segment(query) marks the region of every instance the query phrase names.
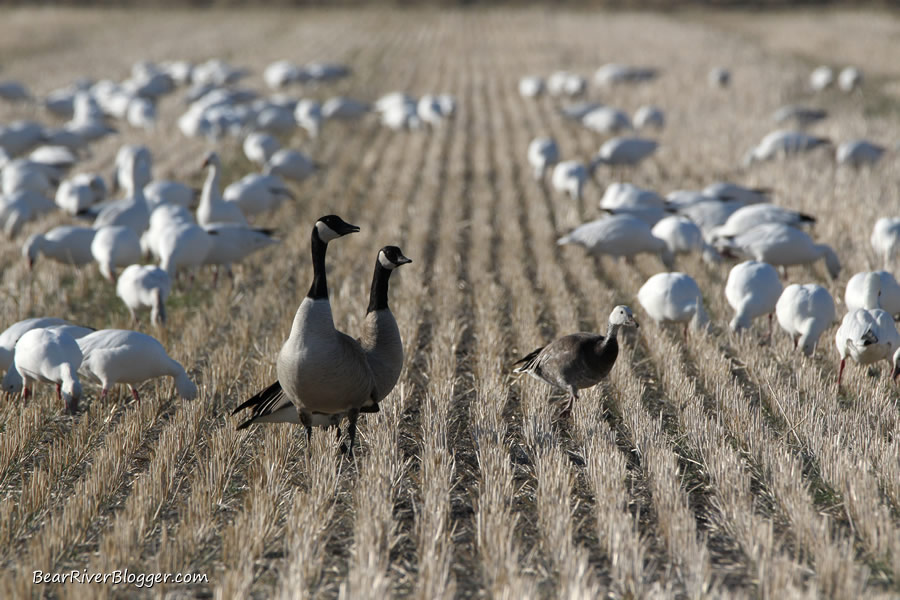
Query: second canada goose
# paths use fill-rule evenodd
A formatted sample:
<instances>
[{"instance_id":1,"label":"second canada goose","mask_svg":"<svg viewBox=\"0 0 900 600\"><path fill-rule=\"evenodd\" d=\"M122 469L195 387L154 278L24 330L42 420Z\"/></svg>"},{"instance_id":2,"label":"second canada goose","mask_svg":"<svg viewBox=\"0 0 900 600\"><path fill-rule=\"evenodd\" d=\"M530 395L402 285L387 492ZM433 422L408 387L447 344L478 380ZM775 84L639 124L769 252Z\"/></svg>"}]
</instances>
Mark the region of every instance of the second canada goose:
<instances>
[{"instance_id":1,"label":"second canada goose","mask_svg":"<svg viewBox=\"0 0 900 600\"><path fill-rule=\"evenodd\" d=\"M277 362L277 381L238 407L234 412L253 406L255 413L271 404L271 410L264 410L269 415L287 416L277 421L286 421L290 416L290 409L281 396L286 397L292 404L309 437L313 426L335 424L345 412L348 416L349 454L351 456L356 430L356 422L362 405L377 402L375 379L360 342L335 329L328 294L325 264L325 256L328 242L350 233L358 232L359 228L345 222L337 215L329 215L319 219L313 228L311 236L311 250L314 274L312 285L296 312L290 334L280 350ZM248 426L249 421L238 427Z\"/></svg>"},{"instance_id":2,"label":"second canada goose","mask_svg":"<svg viewBox=\"0 0 900 600\"><path fill-rule=\"evenodd\" d=\"M374 403L369 403L360 408L360 412L378 412L378 403L390 393L399 378L403 361L403 349L399 329L388 305L389 278L394 268L412 262L397 246L386 246L379 251L372 283L369 303L362 336L359 340L376 381L377 397ZM238 430L255 423L278 422L301 423L295 404L283 393L280 382L276 381L236 409L235 413L245 408L253 408L251 417L239 425ZM307 429L314 425L330 426L339 424L341 414L334 417L314 418Z\"/></svg>"},{"instance_id":3,"label":"second canada goose","mask_svg":"<svg viewBox=\"0 0 900 600\"><path fill-rule=\"evenodd\" d=\"M538 348L514 364L523 365L515 369L515 373L527 373L533 377L569 394L567 404L563 412L567 413L578 396L578 390L592 387L606 377L614 365L618 352L617 333L622 326L639 327L629 307L620 304L614 308L609 318L606 336L592 333L576 333L564 336L543 347Z\"/></svg>"}]
</instances>

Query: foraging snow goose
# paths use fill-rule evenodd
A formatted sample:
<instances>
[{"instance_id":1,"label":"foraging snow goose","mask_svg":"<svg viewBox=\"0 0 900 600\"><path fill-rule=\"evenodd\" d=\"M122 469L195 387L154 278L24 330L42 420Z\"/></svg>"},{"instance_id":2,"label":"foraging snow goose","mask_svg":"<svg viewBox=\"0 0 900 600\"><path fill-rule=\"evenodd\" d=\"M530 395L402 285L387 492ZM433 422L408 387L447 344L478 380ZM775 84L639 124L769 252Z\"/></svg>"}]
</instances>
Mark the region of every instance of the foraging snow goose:
<instances>
[{"instance_id":1,"label":"foraging snow goose","mask_svg":"<svg viewBox=\"0 0 900 600\"><path fill-rule=\"evenodd\" d=\"M48 317L39 317L37 318L30 318L17 322L10 326L0 334L0 370L8 370L12 367L14 358L15 346L16 342L23 334L32 329L43 328L65 325L70 325L70 323L64 319Z\"/></svg>"},{"instance_id":2,"label":"foraging snow goose","mask_svg":"<svg viewBox=\"0 0 900 600\"><path fill-rule=\"evenodd\" d=\"M703 237L702 231L694 222L687 218L679 215L670 215L660 220L652 227L651 232L654 236L664 241L673 255L692 253L699 251L704 261L709 264L715 264L721 262L721 257L714 247L707 243Z\"/></svg>"},{"instance_id":3,"label":"foraging snow goose","mask_svg":"<svg viewBox=\"0 0 900 600\"><path fill-rule=\"evenodd\" d=\"M557 245L573 244L583 246L591 254L630 258L639 253L657 253L668 270L674 266L674 257L665 242L653 235L651 229L643 220L627 215L616 215L583 224L558 240Z\"/></svg>"},{"instance_id":4,"label":"foraging snow goose","mask_svg":"<svg viewBox=\"0 0 900 600\"><path fill-rule=\"evenodd\" d=\"M520 79L518 83L518 92L523 97L533 98L542 94L545 88L544 81L541 77L533 76L527 76Z\"/></svg>"},{"instance_id":5,"label":"foraging snow goose","mask_svg":"<svg viewBox=\"0 0 900 600\"><path fill-rule=\"evenodd\" d=\"M870 243L877 254L882 258L884 269L890 268L898 248L900 248L900 218L881 217L877 220L874 226L870 239Z\"/></svg>"},{"instance_id":6,"label":"foraging snow goose","mask_svg":"<svg viewBox=\"0 0 900 600\"><path fill-rule=\"evenodd\" d=\"M861 308L867 309L880 308L892 315L900 314L900 285L889 271L859 272L851 277L846 286L844 299L848 312Z\"/></svg>"},{"instance_id":7,"label":"foraging snow goose","mask_svg":"<svg viewBox=\"0 0 900 600\"><path fill-rule=\"evenodd\" d=\"M787 209L771 204L755 204L739 208L729 216L726 222L712 231L713 237L732 237L746 233L756 226L769 223L780 223L797 227L814 224L816 220L813 216Z\"/></svg>"},{"instance_id":8,"label":"foraging snow goose","mask_svg":"<svg viewBox=\"0 0 900 600\"><path fill-rule=\"evenodd\" d=\"M556 164L559 160L559 150L555 140L549 137L539 137L532 140L529 145L527 155L528 161L533 170L535 180L542 181L547 168Z\"/></svg>"},{"instance_id":9,"label":"foraging snow goose","mask_svg":"<svg viewBox=\"0 0 900 600\"><path fill-rule=\"evenodd\" d=\"M620 166L635 166L653 154L659 146L655 140L635 137L615 137L602 144L597 155L592 160L591 167L593 168L599 165Z\"/></svg>"},{"instance_id":10,"label":"foraging snow goose","mask_svg":"<svg viewBox=\"0 0 900 600\"><path fill-rule=\"evenodd\" d=\"M799 345L804 355L811 356L822 333L836 321L836 312L834 300L828 290L821 286L813 284L791 284L784 289L776 304L776 316L780 327L790 335L795 349Z\"/></svg>"},{"instance_id":11,"label":"foraging snow goose","mask_svg":"<svg viewBox=\"0 0 900 600\"><path fill-rule=\"evenodd\" d=\"M735 310L735 315L730 324L731 331L739 332L750 327L753 320L768 313L771 333L771 316L775 311L777 302L782 292L782 285L775 269L770 264L750 260L735 265L729 273L725 288L725 295L729 305Z\"/></svg>"},{"instance_id":12,"label":"foraging snow goose","mask_svg":"<svg viewBox=\"0 0 900 600\"><path fill-rule=\"evenodd\" d=\"M607 63L599 68L594 74L594 83L604 86L608 86L623 83L635 83L649 81L656 78L658 74L657 69L650 67L639 67L614 63Z\"/></svg>"},{"instance_id":13,"label":"foraging snow goose","mask_svg":"<svg viewBox=\"0 0 900 600\"><path fill-rule=\"evenodd\" d=\"M702 190L702 194L724 201L737 201L745 205L764 203L769 202L769 197L772 191L771 189L758 187L754 188L747 187L729 182L715 182Z\"/></svg>"},{"instance_id":14,"label":"foraging snow goose","mask_svg":"<svg viewBox=\"0 0 900 600\"><path fill-rule=\"evenodd\" d=\"M652 127L656 129L662 129L665 124L665 117L664 113L660 108L653 106L646 105L638 108L633 117L633 123L636 129L642 129Z\"/></svg>"},{"instance_id":15,"label":"foraging snow goose","mask_svg":"<svg viewBox=\"0 0 900 600\"><path fill-rule=\"evenodd\" d=\"M17 236L26 223L36 219L41 215L51 211L55 205L51 200L32 190L20 190L4 196L0 194L0 225L7 236L12 237Z\"/></svg>"},{"instance_id":16,"label":"foraging snow goose","mask_svg":"<svg viewBox=\"0 0 900 600\"><path fill-rule=\"evenodd\" d=\"M95 174L77 174L61 183L55 195L55 204L62 210L71 215L79 214L87 208L104 200L107 192L106 185L102 178Z\"/></svg>"},{"instance_id":17,"label":"foraging snow goose","mask_svg":"<svg viewBox=\"0 0 900 600\"><path fill-rule=\"evenodd\" d=\"M593 101L584 101L582 102L578 102L564 106L558 109L561 115L569 119L579 122L589 113L606 105Z\"/></svg>"},{"instance_id":18,"label":"foraging snow goose","mask_svg":"<svg viewBox=\"0 0 900 600\"><path fill-rule=\"evenodd\" d=\"M114 281L116 277L115 268L126 266L140 262L141 256L140 240L137 233L129 227L119 226L106 226L97 229L91 244L91 253L94 259L98 264L101 274L110 281Z\"/></svg>"},{"instance_id":19,"label":"foraging snow goose","mask_svg":"<svg viewBox=\"0 0 900 600\"><path fill-rule=\"evenodd\" d=\"M782 130L776 130L766 135L757 146L750 149L745 156L743 163L747 167L756 162L767 161L777 158L795 155L813 150L821 146L833 144L830 140L798 131Z\"/></svg>"},{"instance_id":20,"label":"foraging snow goose","mask_svg":"<svg viewBox=\"0 0 900 600\"><path fill-rule=\"evenodd\" d=\"M654 191L641 188L632 184L615 182L608 185L599 204L600 209L615 215L629 215L638 218L647 223L651 227L669 214L666 201Z\"/></svg>"},{"instance_id":21,"label":"foraging snow goose","mask_svg":"<svg viewBox=\"0 0 900 600\"><path fill-rule=\"evenodd\" d=\"M638 292L637 297L641 305L651 318L658 323L684 323L684 334L687 335L688 323L696 330L704 329L710 320L704 308L702 296L699 287L694 279L685 273L673 272L671 273L659 273L649 278L642 286Z\"/></svg>"},{"instance_id":22,"label":"foraging snow goose","mask_svg":"<svg viewBox=\"0 0 900 600\"><path fill-rule=\"evenodd\" d=\"M845 92L851 92L861 86L863 81L863 74L861 70L856 67L848 66L841 71L838 77L838 85L841 90Z\"/></svg>"},{"instance_id":23,"label":"foraging snow goose","mask_svg":"<svg viewBox=\"0 0 900 600\"><path fill-rule=\"evenodd\" d=\"M15 159L5 164L0 171L2 175L2 192L7 195L19 191L30 191L45 196L53 196L55 188L60 177L60 172L52 167L26 159Z\"/></svg>"},{"instance_id":24,"label":"foraging snow goose","mask_svg":"<svg viewBox=\"0 0 900 600\"><path fill-rule=\"evenodd\" d=\"M276 175L253 174L247 175L225 188L223 196L225 201L237 204L240 208L242 213L247 216L253 216L277 209L286 198L293 201L294 197L290 190L280 177Z\"/></svg>"},{"instance_id":25,"label":"foraging snow goose","mask_svg":"<svg viewBox=\"0 0 900 600\"><path fill-rule=\"evenodd\" d=\"M376 381L377 402L383 400L394 388L402 370L403 358L402 339L395 319L388 305L389 278L395 268L411 262L396 246L386 246L379 251L370 292L370 299L360 341ZM235 409L234 414L247 408L252 408L251 417L239 425L237 429L243 429L254 423L273 422L301 423L295 404L282 392L281 383L277 381ZM360 412L378 412L378 404L361 406Z\"/></svg>"},{"instance_id":26,"label":"foraging snow goose","mask_svg":"<svg viewBox=\"0 0 900 600\"><path fill-rule=\"evenodd\" d=\"M886 151L885 147L863 140L854 140L841 143L836 150L836 161L840 164L846 164L856 167L860 167L864 165L872 165L878 162Z\"/></svg>"},{"instance_id":27,"label":"foraging snow goose","mask_svg":"<svg viewBox=\"0 0 900 600\"><path fill-rule=\"evenodd\" d=\"M156 208L162 205L177 205L186 208L194 206L198 195L197 190L177 181L165 180L156 180L147 184L143 189L145 199L152 213Z\"/></svg>"},{"instance_id":28,"label":"foraging snow goose","mask_svg":"<svg viewBox=\"0 0 900 600\"><path fill-rule=\"evenodd\" d=\"M256 229L232 223L214 224L202 226L212 241L207 254L203 260L203 264L225 267L226 273L231 274L231 265L243 260L251 254L281 241L272 237L275 231L267 229Z\"/></svg>"},{"instance_id":29,"label":"foraging snow goose","mask_svg":"<svg viewBox=\"0 0 900 600\"><path fill-rule=\"evenodd\" d=\"M151 323L155 326L166 321L165 303L171 291L171 281L166 271L156 266L132 264L123 270L116 282L116 294L125 304L129 310L133 321L137 321L135 311L148 306L151 310Z\"/></svg>"},{"instance_id":30,"label":"foraging snow goose","mask_svg":"<svg viewBox=\"0 0 900 600\"><path fill-rule=\"evenodd\" d=\"M320 131L323 119L321 106L317 101L310 99L301 99L297 104L294 111L294 118L298 126L305 130L311 138L317 138Z\"/></svg>"},{"instance_id":31,"label":"foraging snow goose","mask_svg":"<svg viewBox=\"0 0 900 600\"><path fill-rule=\"evenodd\" d=\"M831 86L834 81L834 72L832 68L824 65L816 68L811 74L809 79L810 87L815 91L821 91Z\"/></svg>"},{"instance_id":32,"label":"foraging snow goose","mask_svg":"<svg viewBox=\"0 0 900 600\"><path fill-rule=\"evenodd\" d=\"M292 149L282 149L274 154L264 168L264 173L268 175L276 175L299 182L300 182L314 174L317 170L318 166L310 157L303 153Z\"/></svg>"},{"instance_id":33,"label":"foraging snow goose","mask_svg":"<svg viewBox=\"0 0 900 600\"><path fill-rule=\"evenodd\" d=\"M699 227L707 241L713 241L713 231L718 227L724 224L731 215L739 209L745 206L743 202L735 200L728 200L708 199L678 207L677 214L688 218Z\"/></svg>"},{"instance_id":34,"label":"foraging snow goose","mask_svg":"<svg viewBox=\"0 0 900 600\"><path fill-rule=\"evenodd\" d=\"M860 365L866 365L891 358L900 345L900 335L897 331L892 317L885 311L880 309L857 309L846 314L835 335L835 342L840 358L838 384L840 386L847 356L851 358Z\"/></svg>"},{"instance_id":35,"label":"foraging snow goose","mask_svg":"<svg viewBox=\"0 0 900 600\"><path fill-rule=\"evenodd\" d=\"M23 154L44 141L44 127L39 123L32 121L15 121L4 125L0 125L0 148L5 149L10 156L15 156Z\"/></svg>"},{"instance_id":36,"label":"foraging snow goose","mask_svg":"<svg viewBox=\"0 0 900 600\"><path fill-rule=\"evenodd\" d=\"M622 327L640 327L633 317L631 309L623 305L615 306L609 318L606 336L590 333L576 333L567 335L533 351L513 364L522 365L513 371L517 373L526 373L534 378L568 394L568 400L563 415L570 410L574 401L578 399L578 390L592 387L606 377L614 365L618 352L617 334Z\"/></svg>"},{"instance_id":37,"label":"foraging snow goose","mask_svg":"<svg viewBox=\"0 0 900 600\"><path fill-rule=\"evenodd\" d=\"M588 177L588 172L586 167L581 163L574 160L558 162L552 171L551 180L552 187L558 192L567 193L573 201L578 201L581 199L583 187Z\"/></svg>"},{"instance_id":38,"label":"foraging snow goose","mask_svg":"<svg viewBox=\"0 0 900 600\"><path fill-rule=\"evenodd\" d=\"M634 128L628 115L624 112L618 109L607 106L600 106L589 112L582 117L581 121L583 125L594 132L606 134L617 134L624 130L630 130Z\"/></svg>"},{"instance_id":39,"label":"foraging snow goose","mask_svg":"<svg viewBox=\"0 0 900 600\"><path fill-rule=\"evenodd\" d=\"M100 398L106 396L110 387L119 383L128 384L136 402L140 399L135 386L151 379L167 376L173 377L176 390L182 399L191 400L197 397L198 389L188 376L181 364L169 357L163 346L153 337L139 332L128 330L107 329L97 331L78 339L77 343L84 357L79 371L102 386Z\"/></svg>"},{"instance_id":40,"label":"foraging snow goose","mask_svg":"<svg viewBox=\"0 0 900 600\"><path fill-rule=\"evenodd\" d=\"M798 105L785 105L776 110L773 116L773 120L779 124L786 124L792 122L798 126L803 127L813 124L826 118L828 114L824 109Z\"/></svg>"},{"instance_id":41,"label":"foraging snow goose","mask_svg":"<svg viewBox=\"0 0 900 600\"><path fill-rule=\"evenodd\" d=\"M366 114L370 109L368 104L350 98L342 97L334 97L327 100L322 104L321 111L323 119L327 119L350 120L359 118Z\"/></svg>"},{"instance_id":42,"label":"foraging snow goose","mask_svg":"<svg viewBox=\"0 0 900 600\"><path fill-rule=\"evenodd\" d=\"M226 202L220 192L220 172L221 162L216 152L211 152L205 157L202 168L210 168L202 190L200 202L196 212L197 224L206 225L222 223L235 223L246 227L247 221L237 204Z\"/></svg>"},{"instance_id":43,"label":"foraging snow goose","mask_svg":"<svg viewBox=\"0 0 900 600\"><path fill-rule=\"evenodd\" d=\"M43 234L32 234L22 246L22 255L27 261L29 269L33 268L34 263L41 254L60 263L78 266L90 263L94 258L90 248L97 231L91 227L61 226L52 229Z\"/></svg>"},{"instance_id":44,"label":"foraging snow goose","mask_svg":"<svg viewBox=\"0 0 900 600\"><path fill-rule=\"evenodd\" d=\"M25 86L18 81L10 80L0 81L0 98L6 101L15 102L27 100L31 99L32 97Z\"/></svg>"},{"instance_id":45,"label":"foraging snow goose","mask_svg":"<svg viewBox=\"0 0 900 600\"><path fill-rule=\"evenodd\" d=\"M335 328L328 293L325 264L325 256L328 243L342 236L359 231L358 227L348 224L335 214L319 218L311 231L311 250L314 275L312 284L295 315L290 335L280 350L277 363L278 380L283 392L293 403L309 438L312 426L336 424L343 414L347 413L349 445L348 455L352 456L356 432L356 424L361 407L378 401L375 379L361 344Z\"/></svg>"},{"instance_id":46,"label":"foraging snow goose","mask_svg":"<svg viewBox=\"0 0 900 600\"><path fill-rule=\"evenodd\" d=\"M25 388L23 378L15 366L14 361L14 347L9 356L10 363L7 371L0 382L0 388L4 392L13 395L23 393L24 397L28 397L29 390ZM76 340L95 331L94 329L70 324L60 319L33 319L30 321L44 321L50 323L31 328L32 329L49 329L60 333L64 333L69 335ZM14 345L18 338L12 341Z\"/></svg>"},{"instance_id":47,"label":"foraging snow goose","mask_svg":"<svg viewBox=\"0 0 900 600\"><path fill-rule=\"evenodd\" d=\"M280 150L281 146L276 138L266 133L258 132L253 132L248 134L244 140L242 147L244 153L247 159L262 166L269 160L274 153Z\"/></svg>"},{"instance_id":48,"label":"foraging snow goose","mask_svg":"<svg viewBox=\"0 0 900 600\"><path fill-rule=\"evenodd\" d=\"M780 223L768 223L755 227L743 234L730 238L720 238L716 245L720 252L750 257L785 269L792 265L809 264L824 258L828 274L833 279L837 278L841 269L840 259L828 244L816 244L808 234L791 226Z\"/></svg>"},{"instance_id":49,"label":"foraging snow goose","mask_svg":"<svg viewBox=\"0 0 900 600\"><path fill-rule=\"evenodd\" d=\"M67 412L74 414L77 410L81 394L81 386L77 372L82 363L82 353L75 339L63 330L52 328L41 328L28 330L16 341L14 361L15 370L21 375L23 396L27 396L29 387L36 381L56 384L58 397L63 398Z\"/></svg>"}]
</instances>

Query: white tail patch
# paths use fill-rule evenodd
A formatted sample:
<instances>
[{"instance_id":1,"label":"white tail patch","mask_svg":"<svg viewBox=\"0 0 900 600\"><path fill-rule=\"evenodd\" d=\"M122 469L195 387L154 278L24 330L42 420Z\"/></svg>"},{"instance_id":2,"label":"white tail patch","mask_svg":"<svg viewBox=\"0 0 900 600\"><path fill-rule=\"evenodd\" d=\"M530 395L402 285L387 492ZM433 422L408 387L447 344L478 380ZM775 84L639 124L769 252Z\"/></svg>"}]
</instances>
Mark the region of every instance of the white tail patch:
<instances>
[{"instance_id":1,"label":"white tail patch","mask_svg":"<svg viewBox=\"0 0 900 600\"><path fill-rule=\"evenodd\" d=\"M392 270L398 266L389 259L384 252L385 251L380 251L378 256L378 260L382 267L386 269Z\"/></svg>"}]
</instances>

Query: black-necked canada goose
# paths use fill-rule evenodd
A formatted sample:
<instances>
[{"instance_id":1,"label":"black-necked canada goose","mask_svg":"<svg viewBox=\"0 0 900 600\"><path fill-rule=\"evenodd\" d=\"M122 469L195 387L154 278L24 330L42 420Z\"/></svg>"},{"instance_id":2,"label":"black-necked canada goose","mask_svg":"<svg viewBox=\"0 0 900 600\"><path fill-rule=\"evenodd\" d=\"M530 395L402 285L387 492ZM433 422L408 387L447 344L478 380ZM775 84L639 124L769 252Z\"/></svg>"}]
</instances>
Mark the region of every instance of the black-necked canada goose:
<instances>
[{"instance_id":1,"label":"black-necked canada goose","mask_svg":"<svg viewBox=\"0 0 900 600\"><path fill-rule=\"evenodd\" d=\"M360 412L377 412L379 402L391 392L397 381L402 370L403 356L402 340L395 319L388 306L389 276L395 268L413 261L403 255L397 246L386 246L379 251L371 287L369 303L362 336L359 340L375 379L377 394L374 399L360 407ZM253 408L251 418L240 424L237 429L243 429L254 423L280 422L301 423L301 419L293 402L283 393L280 382L276 381L240 406L234 412L247 408ZM313 414L307 426L308 434L313 426L338 426L343 414L323 415Z\"/></svg>"},{"instance_id":2,"label":"black-necked canada goose","mask_svg":"<svg viewBox=\"0 0 900 600\"><path fill-rule=\"evenodd\" d=\"M620 304L614 308L609 318L606 336L592 333L576 333L564 336L543 347L537 349L515 363L523 365L515 369L515 373L527 373L533 377L569 394L568 401L563 413L567 413L578 396L578 390L594 386L607 376L614 364L618 353L617 333L622 326L639 327L629 307Z\"/></svg>"},{"instance_id":3,"label":"black-necked canada goose","mask_svg":"<svg viewBox=\"0 0 900 600\"><path fill-rule=\"evenodd\" d=\"M345 412L348 416L349 452L351 456L356 430L356 422L362 405L377 402L375 379L360 342L335 329L328 294L325 264L325 256L328 242L347 234L359 231L358 227L346 223L339 216L329 215L319 219L313 228L311 236L311 250L314 274L312 285L296 312L290 334L280 350L277 362L278 380L237 408L235 413L245 408L253 407L253 418L238 427L243 428L253 422L283 422L291 420L291 408L288 403L292 403L297 420L304 425L309 437L312 426L335 424Z\"/></svg>"}]
</instances>

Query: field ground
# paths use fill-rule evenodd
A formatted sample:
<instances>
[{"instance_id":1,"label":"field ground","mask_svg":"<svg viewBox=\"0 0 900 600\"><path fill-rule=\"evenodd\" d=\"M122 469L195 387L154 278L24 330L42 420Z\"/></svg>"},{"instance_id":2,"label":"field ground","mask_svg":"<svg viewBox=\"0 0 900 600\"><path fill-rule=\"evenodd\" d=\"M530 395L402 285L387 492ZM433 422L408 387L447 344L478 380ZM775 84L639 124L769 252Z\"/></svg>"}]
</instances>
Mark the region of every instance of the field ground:
<instances>
[{"instance_id":1,"label":"field ground","mask_svg":"<svg viewBox=\"0 0 900 600\"><path fill-rule=\"evenodd\" d=\"M0 78L19 78L41 95L80 76L124 78L134 60L222 58L255 70L249 84L261 86L261 69L274 59L347 61L353 77L312 95L345 93L368 100L395 89L456 94L459 106L454 120L432 131L394 133L373 121L329 125L315 144L298 135L292 141L329 167L297 188L299 200L264 221L280 230L283 243L240 267L235 282L210 289L210 275L173 295L165 344L203 389L197 402L181 402L168 382L144 386L140 405L125 394L99 402L92 390L79 417L67 417L48 388L24 405L18 399L0 405L0 598L189 597L443 598L746 597L900 597L900 442L896 435L898 393L883 371L852 367L838 391L832 329L811 360L795 354L780 331L766 344L763 326L740 339L726 331L730 313L722 293L727 269L684 258L678 267L698 278L715 326L707 337L654 326L636 305L635 291L662 266L654 256L625 265L554 245L559 234L597 214L596 203L613 176L664 192L698 188L720 178L773 187L777 203L817 214L816 238L834 245L845 266L840 280L828 283L822 267L792 269L790 281L820 281L840 298L848 275L877 264L867 241L875 218L899 209L897 158L858 172L836 169L827 154L742 171L736 167L745 150L773 127L769 114L788 101L815 101L834 115L816 130L838 141L864 136L893 146L900 132L891 89L900 69L895 50L900 21L882 13L661 15L570 12L534 8L525 11L421 12L122 12L21 9L0 12ZM395 242L414 262L393 275L391 301L408 350L404 377L379 414L364 418L356 463L338 455L331 432L315 432L310 452L299 429L275 425L237 432L230 410L273 379L275 356L309 280L308 234L315 217L333 212L362 227L362 232L331 244L328 260L336 322L343 331L358 332L366 305L372 262L380 246ZM657 66L664 74L652 84L589 93L628 110L653 102L668 112L657 158L630 172L600 172L579 207L535 184L525 161L526 144L537 134L554 135L565 157L590 157L601 139L562 120L553 99L524 100L515 92L518 77L563 68L586 74L608 61ZM560 421L543 385L509 375L513 360L564 332L602 329L612 306L629 303L643 327L627 337L609 383L583 394L570 421ZM0 240L0 305L5 325L26 316L55 315L96 327L130 327L126 311L93 267L75 271L44 261L29 275L19 254L20 240ZM173 124L182 107L177 93L161 104L162 127L152 135L131 131L98 144L84 168L107 170L121 140L147 142L155 152L155 175L199 183L204 141L184 139ZM181 586L32 585L32 571L123 570L207 573L208 584ZM814 59L839 66L854 61L873 74L862 94L806 97L802 87ZM228 183L252 169L233 140L223 144ZM730 90L709 89L705 73L721 64L734 71ZM38 109L0 106L0 121L49 117ZM29 225L25 235L63 222L56 216ZM849 22L854 40L841 40Z\"/></svg>"}]
</instances>

